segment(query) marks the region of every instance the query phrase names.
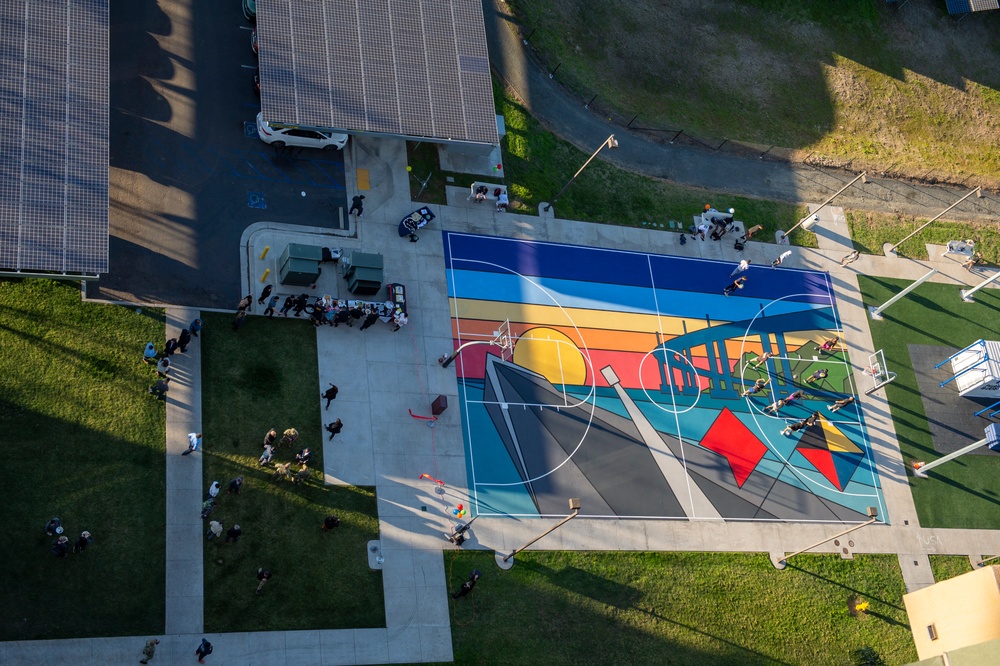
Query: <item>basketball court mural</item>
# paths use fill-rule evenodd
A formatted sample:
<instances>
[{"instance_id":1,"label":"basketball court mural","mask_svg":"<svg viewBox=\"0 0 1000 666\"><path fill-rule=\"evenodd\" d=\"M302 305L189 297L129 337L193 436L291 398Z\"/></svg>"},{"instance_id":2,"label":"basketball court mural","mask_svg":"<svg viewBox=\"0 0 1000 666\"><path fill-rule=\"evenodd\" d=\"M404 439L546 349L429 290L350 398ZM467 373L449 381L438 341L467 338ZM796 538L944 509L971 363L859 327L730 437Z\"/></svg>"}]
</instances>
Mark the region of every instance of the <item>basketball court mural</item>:
<instances>
[{"instance_id":1,"label":"basketball court mural","mask_svg":"<svg viewBox=\"0 0 1000 666\"><path fill-rule=\"evenodd\" d=\"M856 396L828 274L755 265L734 277L734 263L445 232L445 254L455 346L472 341L487 343L467 347L456 360L473 515L565 516L569 497L581 498L583 515L640 518L863 522L867 506L877 507L880 521L888 521L859 402L832 411L834 401ZM722 290L740 275L748 280L728 297Z\"/></svg>"}]
</instances>

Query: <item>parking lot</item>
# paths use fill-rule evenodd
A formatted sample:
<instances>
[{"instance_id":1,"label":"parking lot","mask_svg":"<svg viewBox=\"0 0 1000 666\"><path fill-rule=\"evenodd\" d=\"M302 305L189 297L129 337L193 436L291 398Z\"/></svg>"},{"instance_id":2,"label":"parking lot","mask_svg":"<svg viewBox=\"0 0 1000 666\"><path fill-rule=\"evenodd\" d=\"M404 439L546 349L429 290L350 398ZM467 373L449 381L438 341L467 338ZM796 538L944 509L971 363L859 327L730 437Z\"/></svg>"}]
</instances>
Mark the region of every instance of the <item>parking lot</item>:
<instances>
[{"instance_id":1,"label":"parking lot","mask_svg":"<svg viewBox=\"0 0 1000 666\"><path fill-rule=\"evenodd\" d=\"M240 297L238 243L245 227L263 220L322 227L337 226L346 204L344 152L270 147L258 139L254 120L260 108L252 83L257 59L251 48L251 25L244 17L238 0L202 4L189 0L142 0L134 3L113 3L111 10L110 221L110 272L88 287L88 296L118 300L231 308Z\"/></svg>"}]
</instances>

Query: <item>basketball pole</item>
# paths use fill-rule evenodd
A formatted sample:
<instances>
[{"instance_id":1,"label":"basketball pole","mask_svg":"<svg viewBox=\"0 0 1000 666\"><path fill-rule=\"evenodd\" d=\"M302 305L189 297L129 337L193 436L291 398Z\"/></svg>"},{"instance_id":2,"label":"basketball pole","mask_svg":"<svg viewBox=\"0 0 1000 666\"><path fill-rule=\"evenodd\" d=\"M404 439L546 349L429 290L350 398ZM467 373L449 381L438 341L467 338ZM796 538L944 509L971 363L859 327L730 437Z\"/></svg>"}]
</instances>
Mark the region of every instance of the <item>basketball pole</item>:
<instances>
[{"instance_id":1,"label":"basketball pole","mask_svg":"<svg viewBox=\"0 0 1000 666\"><path fill-rule=\"evenodd\" d=\"M457 348L454 352L446 357L443 355L439 360L440 365L444 368L447 368L460 354L465 349L474 345L483 345L481 344L491 345L495 344L494 341L486 341L481 340L477 341L472 341L464 343Z\"/></svg>"},{"instance_id":2,"label":"basketball pole","mask_svg":"<svg viewBox=\"0 0 1000 666\"><path fill-rule=\"evenodd\" d=\"M960 290L961 299L965 302L974 302L973 295L981 289L987 286L1000 278L1000 270L992 276L988 278L970 290Z\"/></svg>"}]
</instances>

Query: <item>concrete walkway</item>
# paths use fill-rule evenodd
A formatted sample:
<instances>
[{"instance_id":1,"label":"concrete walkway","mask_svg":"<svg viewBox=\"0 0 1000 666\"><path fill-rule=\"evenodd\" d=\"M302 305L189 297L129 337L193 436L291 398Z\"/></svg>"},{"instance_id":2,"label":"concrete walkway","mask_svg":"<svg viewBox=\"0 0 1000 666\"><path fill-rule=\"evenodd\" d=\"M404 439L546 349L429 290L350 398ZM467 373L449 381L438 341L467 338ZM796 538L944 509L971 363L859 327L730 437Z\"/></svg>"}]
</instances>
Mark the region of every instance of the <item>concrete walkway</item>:
<instances>
[{"instance_id":1,"label":"concrete walkway","mask_svg":"<svg viewBox=\"0 0 1000 666\"><path fill-rule=\"evenodd\" d=\"M619 141L618 150L602 152L601 158L627 170L707 190L791 202L821 202L847 184L856 174L769 159L761 160L677 144L658 143L614 123L584 107L584 103L568 94L559 83L539 67L522 40L524 34L501 0L483 0L483 4L491 66L516 94L532 116L560 137L572 143L589 155L612 133ZM969 189L917 185L878 177L873 173L870 184L853 186L836 200L837 205L872 210L933 216L959 199ZM1000 201L993 192L984 198L967 200L948 215L954 219L997 218L1000 214Z\"/></svg>"},{"instance_id":2,"label":"concrete walkway","mask_svg":"<svg viewBox=\"0 0 1000 666\"><path fill-rule=\"evenodd\" d=\"M414 244L397 235L398 220L418 206L409 201L404 145L386 140L356 140L355 165L386 175L380 195L346 234L319 228L262 224L246 229L241 245L241 285L253 284L280 254L282 243L297 242L381 253L385 258L385 281L406 284L410 324L397 333L380 323L370 329L321 327L317 332L320 391L331 381L341 387L338 399L321 415L325 423L340 417L345 430L323 448L327 483L375 485L377 492L387 627L370 629L220 634L206 636L216 645L211 664L358 664L451 661L452 651L444 552L453 548L444 536L454 523L449 508L468 501L465 457L455 371L439 367L437 357L453 348L441 229L733 261L740 259L730 243L690 242L680 247L675 233L503 213L467 202L467 188L449 188L449 205L433 207L438 217ZM203 635L202 523L199 514L203 488L200 453L182 457L188 432L201 430L200 340L195 339L184 355L176 355L167 407L167 551L166 630L153 663L186 663ZM838 545L826 544L819 552L897 554L908 590L931 584L928 554L956 554L977 557L1000 553L1000 531L920 529L888 408L880 391L862 400L891 525L863 528ZM536 544L533 549L738 551L783 555L838 531L835 526L794 523L611 520L579 518ZM847 344L856 362L873 351L866 310L858 297L858 273L913 279L937 267L937 280L958 285L978 283L987 273L971 274L933 247L928 261L866 256L844 269L838 262L850 246L841 209L827 208L820 212L819 249L794 248L787 266L831 272ZM138 660L145 636L73 640L0 643L0 665L48 663L113 664ZM536 536L555 521L484 518L474 524L467 547L507 552ZM759 265L769 263L779 252L778 245L750 242L742 255ZM197 315L197 310L167 309L167 335L172 338ZM345 283L328 264L316 291L346 297ZM450 405L431 428L408 414L429 415L431 400L444 394ZM419 478L422 473L446 481L446 487ZM265 261L257 258L266 244L273 248ZM854 379L861 386L871 379L858 373Z\"/></svg>"}]
</instances>

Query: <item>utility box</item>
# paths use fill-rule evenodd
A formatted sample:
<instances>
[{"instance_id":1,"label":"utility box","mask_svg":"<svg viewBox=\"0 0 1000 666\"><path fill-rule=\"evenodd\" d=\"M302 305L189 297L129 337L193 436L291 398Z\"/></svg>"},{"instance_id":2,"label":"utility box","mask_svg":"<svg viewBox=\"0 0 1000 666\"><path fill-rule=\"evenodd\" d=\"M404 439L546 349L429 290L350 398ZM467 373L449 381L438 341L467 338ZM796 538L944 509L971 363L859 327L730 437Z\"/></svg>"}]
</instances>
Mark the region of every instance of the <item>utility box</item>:
<instances>
[{"instance_id":1,"label":"utility box","mask_svg":"<svg viewBox=\"0 0 1000 666\"><path fill-rule=\"evenodd\" d=\"M431 409L432 415L438 416L444 412L447 408L448 404L447 397L444 395L440 395L432 402Z\"/></svg>"},{"instance_id":2,"label":"utility box","mask_svg":"<svg viewBox=\"0 0 1000 666\"><path fill-rule=\"evenodd\" d=\"M294 244L288 244L283 251L278 261L279 271L279 282L284 285L306 286L314 284L320 275L319 264L323 258L322 247Z\"/></svg>"}]
</instances>

